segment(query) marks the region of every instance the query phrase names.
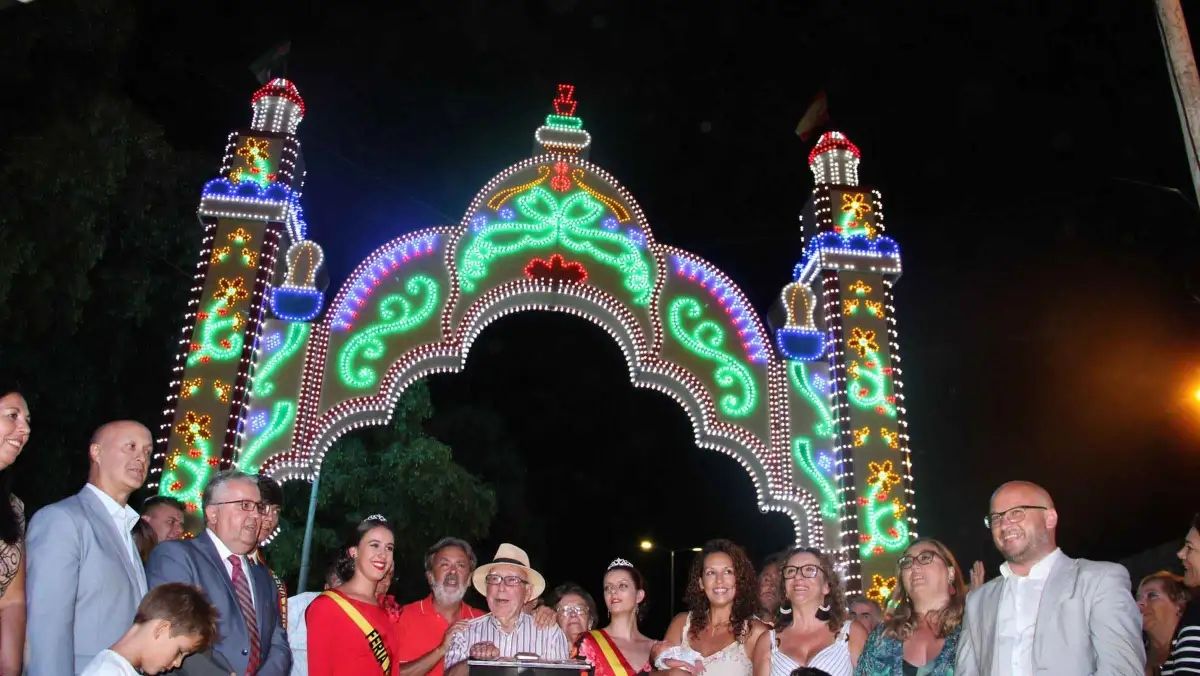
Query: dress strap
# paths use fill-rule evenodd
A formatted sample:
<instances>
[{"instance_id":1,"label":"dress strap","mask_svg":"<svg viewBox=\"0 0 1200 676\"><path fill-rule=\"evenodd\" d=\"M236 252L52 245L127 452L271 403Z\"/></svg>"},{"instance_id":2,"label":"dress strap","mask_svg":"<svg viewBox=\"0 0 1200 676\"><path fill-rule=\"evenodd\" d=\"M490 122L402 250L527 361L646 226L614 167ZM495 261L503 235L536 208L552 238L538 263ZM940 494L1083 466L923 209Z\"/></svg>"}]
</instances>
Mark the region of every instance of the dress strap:
<instances>
[{"instance_id":1,"label":"dress strap","mask_svg":"<svg viewBox=\"0 0 1200 676\"><path fill-rule=\"evenodd\" d=\"M681 639L681 645L686 648L690 648L690 644L688 639L690 627L690 612L688 612L685 617L685 623L682 630Z\"/></svg>"}]
</instances>

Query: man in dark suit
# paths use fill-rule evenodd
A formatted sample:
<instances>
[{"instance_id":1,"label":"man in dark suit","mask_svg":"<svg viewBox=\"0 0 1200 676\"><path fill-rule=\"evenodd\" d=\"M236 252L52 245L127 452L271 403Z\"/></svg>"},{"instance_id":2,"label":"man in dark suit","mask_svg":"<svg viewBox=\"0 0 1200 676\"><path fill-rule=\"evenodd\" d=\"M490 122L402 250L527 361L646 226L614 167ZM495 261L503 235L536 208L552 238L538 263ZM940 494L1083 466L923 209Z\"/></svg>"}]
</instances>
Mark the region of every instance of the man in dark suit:
<instances>
[{"instance_id":1,"label":"man in dark suit","mask_svg":"<svg viewBox=\"0 0 1200 676\"><path fill-rule=\"evenodd\" d=\"M147 576L151 587L168 582L185 582L203 588L220 614L219 633L220 639L209 654L196 654L184 661L180 673L192 676L216 673L252 676L288 676L291 666L291 654L281 622L275 584L266 568L252 563L246 556L257 547L261 513L265 509L255 477L235 470L229 470L216 474L206 487L202 499L207 530L192 540L161 543L153 551L147 564Z\"/></svg>"}]
</instances>

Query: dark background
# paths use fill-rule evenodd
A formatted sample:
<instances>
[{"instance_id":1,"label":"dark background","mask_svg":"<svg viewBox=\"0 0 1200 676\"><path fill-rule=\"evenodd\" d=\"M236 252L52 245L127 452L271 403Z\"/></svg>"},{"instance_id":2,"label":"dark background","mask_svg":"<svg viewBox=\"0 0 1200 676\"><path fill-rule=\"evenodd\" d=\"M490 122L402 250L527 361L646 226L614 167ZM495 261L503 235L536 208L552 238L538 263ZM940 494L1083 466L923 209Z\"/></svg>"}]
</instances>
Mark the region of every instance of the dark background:
<instances>
[{"instance_id":1,"label":"dark background","mask_svg":"<svg viewBox=\"0 0 1200 676\"><path fill-rule=\"evenodd\" d=\"M421 226L457 223L471 198L490 177L531 153L533 131L548 111L556 82L574 82L581 117L594 138L591 157L633 191L659 240L697 252L729 273L762 311L772 304L802 249L796 217L812 188L808 150L792 131L817 91L827 91L832 121L863 150L860 178L883 192L889 232L902 246L905 270L896 292L921 533L946 540L963 562L999 563L980 520L994 486L1017 476L1046 484L1059 503L1061 544L1070 555L1117 559L1179 536L1195 508L1200 409L1191 394L1200 382L1200 286L1195 263L1200 226L1152 2L963 3L773 2L720 5L552 1L452 3L99 3L84 22L62 22L58 3L42 0L0 14L9 31L41 31L24 59L52 64L10 109L52 114L90 81L98 41L121 36L104 76L164 130L169 145L202 158L208 176L216 173L228 131L249 123L248 97L258 86L247 65L276 42L292 41L286 70L309 106L299 131L308 165L305 205L311 237L324 247L335 287L376 245ZM603 567L615 556L631 557L649 572L656 612L647 630L661 633L665 622L666 553L637 553L639 538L685 549L713 536L732 536L759 558L790 540L789 521L756 513L749 479L735 461L695 448L684 412L666 396L630 387L620 352L602 330L567 316L528 314L499 321L476 341L466 373L430 379L436 414L429 426L470 470L501 445L526 479L520 492L505 499L481 555L518 534L552 583L571 577L597 590ZM139 366L161 389L128 396L128 406L155 421L168 374L169 345ZM158 313L173 332L182 306ZM179 236L200 238L185 210ZM24 111L12 124L32 125Z\"/></svg>"}]
</instances>

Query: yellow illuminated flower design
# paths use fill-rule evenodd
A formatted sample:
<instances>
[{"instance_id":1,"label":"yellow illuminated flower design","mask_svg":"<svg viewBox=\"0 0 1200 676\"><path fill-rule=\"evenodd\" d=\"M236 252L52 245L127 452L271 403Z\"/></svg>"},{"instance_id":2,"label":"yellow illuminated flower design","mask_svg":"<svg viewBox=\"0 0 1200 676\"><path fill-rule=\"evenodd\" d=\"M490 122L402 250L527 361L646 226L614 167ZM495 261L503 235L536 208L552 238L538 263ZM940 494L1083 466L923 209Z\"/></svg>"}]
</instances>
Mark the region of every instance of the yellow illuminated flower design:
<instances>
[{"instance_id":1,"label":"yellow illuminated flower design","mask_svg":"<svg viewBox=\"0 0 1200 676\"><path fill-rule=\"evenodd\" d=\"M867 300L864 303L868 312L872 315L880 319L884 318L884 312L882 302Z\"/></svg>"},{"instance_id":2,"label":"yellow illuminated flower design","mask_svg":"<svg viewBox=\"0 0 1200 676\"><path fill-rule=\"evenodd\" d=\"M885 606L886 603L895 589L897 584L897 577L891 577L886 578L875 573L872 577L872 582L871 586L866 593L866 597L876 602L881 606Z\"/></svg>"},{"instance_id":3,"label":"yellow illuminated flower design","mask_svg":"<svg viewBox=\"0 0 1200 676\"><path fill-rule=\"evenodd\" d=\"M195 378L193 379L186 379L181 383L180 397L183 399L187 399L197 392L202 385L202 378Z\"/></svg>"},{"instance_id":4,"label":"yellow illuminated flower design","mask_svg":"<svg viewBox=\"0 0 1200 676\"><path fill-rule=\"evenodd\" d=\"M856 447L860 447L864 445L870 434L870 430L867 426L857 430L852 430L853 440L853 445Z\"/></svg>"},{"instance_id":5,"label":"yellow illuminated flower design","mask_svg":"<svg viewBox=\"0 0 1200 676\"><path fill-rule=\"evenodd\" d=\"M254 138L247 138L244 145L236 151L237 155L245 159L246 164L253 167L255 162L259 160L266 160L269 156L270 146L268 141Z\"/></svg>"},{"instance_id":6,"label":"yellow illuminated flower design","mask_svg":"<svg viewBox=\"0 0 1200 676\"><path fill-rule=\"evenodd\" d=\"M880 493L885 494L890 492L891 488L900 482L900 476L893 471L893 464L891 460L887 460L882 463L872 462L868 462L869 472L869 477L867 481L868 485L878 485Z\"/></svg>"},{"instance_id":7,"label":"yellow illuminated flower design","mask_svg":"<svg viewBox=\"0 0 1200 676\"><path fill-rule=\"evenodd\" d=\"M906 513L907 508L901 501L899 498L894 498L892 501L893 509L893 513L894 517L898 518L902 518Z\"/></svg>"},{"instance_id":8,"label":"yellow illuminated flower design","mask_svg":"<svg viewBox=\"0 0 1200 676\"><path fill-rule=\"evenodd\" d=\"M231 251L229 246L215 248L212 253L211 263L215 265L221 263L227 258Z\"/></svg>"},{"instance_id":9,"label":"yellow illuminated flower design","mask_svg":"<svg viewBox=\"0 0 1200 676\"><path fill-rule=\"evenodd\" d=\"M223 300L229 305L234 301L248 298L249 293L244 286L244 280L241 278L230 279L221 277L218 281L218 289L214 295L214 299Z\"/></svg>"},{"instance_id":10,"label":"yellow illuminated flower design","mask_svg":"<svg viewBox=\"0 0 1200 676\"><path fill-rule=\"evenodd\" d=\"M858 219L864 214L872 212L872 208L866 201L864 193L856 193L852 195L848 193L843 193L841 209L844 212L853 214L853 218Z\"/></svg>"},{"instance_id":11,"label":"yellow illuminated flower design","mask_svg":"<svg viewBox=\"0 0 1200 676\"><path fill-rule=\"evenodd\" d=\"M864 357L868 351L874 352L879 350L879 346L876 342L876 333L872 330L864 330L854 326L847 342L850 349L854 350L858 353L859 357Z\"/></svg>"},{"instance_id":12,"label":"yellow illuminated flower design","mask_svg":"<svg viewBox=\"0 0 1200 676\"><path fill-rule=\"evenodd\" d=\"M223 403L229 403L232 386L218 379L213 382L214 391L219 401Z\"/></svg>"},{"instance_id":13,"label":"yellow illuminated flower design","mask_svg":"<svg viewBox=\"0 0 1200 676\"><path fill-rule=\"evenodd\" d=\"M184 441L187 446L193 446L198 439L208 440L211 435L210 427L211 421L211 416L206 414L198 415L191 411L185 412L185 419L177 424L174 431L182 436Z\"/></svg>"},{"instance_id":14,"label":"yellow illuminated flower design","mask_svg":"<svg viewBox=\"0 0 1200 676\"><path fill-rule=\"evenodd\" d=\"M859 306L859 299L848 299L843 301L843 314L846 316L850 316L856 314Z\"/></svg>"},{"instance_id":15,"label":"yellow illuminated flower design","mask_svg":"<svg viewBox=\"0 0 1200 676\"><path fill-rule=\"evenodd\" d=\"M894 449L898 448L898 440L899 436L898 433L890 431L886 428L880 428L880 437L887 443L889 447Z\"/></svg>"},{"instance_id":16,"label":"yellow illuminated flower design","mask_svg":"<svg viewBox=\"0 0 1200 676\"><path fill-rule=\"evenodd\" d=\"M860 297L871 292L872 288L869 285L865 284L863 280L857 280L847 288L848 290L853 292Z\"/></svg>"},{"instance_id":17,"label":"yellow illuminated flower design","mask_svg":"<svg viewBox=\"0 0 1200 676\"><path fill-rule=\"evenodd\" d=\"M228 241L243 245L247 244L251 239L250 233L243 228L240 227L227 235Z\"/></svg>"}]
</instances>

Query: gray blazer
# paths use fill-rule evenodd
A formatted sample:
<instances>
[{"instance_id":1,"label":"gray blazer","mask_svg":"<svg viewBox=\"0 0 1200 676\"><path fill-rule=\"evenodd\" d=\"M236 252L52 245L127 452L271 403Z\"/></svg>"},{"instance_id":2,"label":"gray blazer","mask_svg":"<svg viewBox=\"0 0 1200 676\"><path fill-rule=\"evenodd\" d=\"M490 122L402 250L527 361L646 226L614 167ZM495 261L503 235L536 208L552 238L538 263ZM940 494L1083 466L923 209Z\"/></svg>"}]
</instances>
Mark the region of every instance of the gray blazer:
<instances>
[{"instance_id":1,"label":"gray blazer","mask_svg":"<svg viewBox=\"0 0 1200 676\"><path fill-rule=\"evenodd\" d=\"M154 548L147 563L147 576L152 586L168 582L183 582L202 587L219 614L218 640L210 654L196 654L185 659L179 673L189 676L214 673L214 665L222 670L218 673L245 673L249 657L249 636L243 616L237 602L231 580L213 542L207 532L203 532L192 540L163 542ZM261 663L257 672L258 676L287 676L290 672L292 658L280 617L277 588L268 570L262 565L249 565L247 570L254 600L261 650Z\"/></svg>"},{"instance_id":2,"label":"gray blazer","mask_svg":"<svg viewBox=\"0 0 1200 676\"><path fill-rule=\"evenodd\" d=\"M95 655L117 641L131 625L146 588L146 576L141 566L134 566L129 549L99 497L85 486L78 494L47 506L35 513L29 523L27 539L27 644L29 659L26 673L30 676L61 676L79 673Z\"/></svg>"},{"instance_id":3,"label":"gray blazer","mask_svg":"<svg viewBox=\"0 0 1200 676\"><path fill-rule=\"evenodd\" d=\"M1142 676L1146 659L1141 634L1141 617L1132 597L1129 574L1125 568L1117 564L1064 557L1050 570L1039 605L1032 653L1034 672L1053 675ZM996 621L1004 588L1004 578L998 577L968 595L956 663L955 676L979 676L992 674L996 637Z\"/></svg>"}]
</instances>

